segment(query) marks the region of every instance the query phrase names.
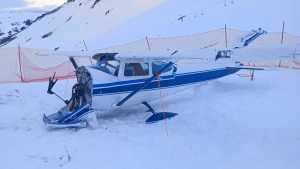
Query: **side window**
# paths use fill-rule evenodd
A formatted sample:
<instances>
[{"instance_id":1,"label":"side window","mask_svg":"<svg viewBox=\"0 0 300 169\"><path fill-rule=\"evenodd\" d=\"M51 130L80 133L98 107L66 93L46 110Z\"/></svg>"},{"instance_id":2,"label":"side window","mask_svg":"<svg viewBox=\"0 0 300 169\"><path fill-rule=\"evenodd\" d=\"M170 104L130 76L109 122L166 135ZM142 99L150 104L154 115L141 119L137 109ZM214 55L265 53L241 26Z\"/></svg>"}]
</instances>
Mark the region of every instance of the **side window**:
<instances>
[{"instance_id":1,"label":"side window","mask_svg":"<svg viewBox=\"0 0 300 169\"><path fill-rule=\"evenodd\" d=\"M124 76L145 76L149 75L149 64L147 63L126 63L125 66Z\"/></svg>"},{"instance_id":2,"label":"side window","mask_svg":"<svg viewBox=\"0 0 300 169\"><path fill-rule=\"evenodd\" d=\"M153 62L152 65L152 73L155 74L159 71L165 66L168 64L168 63L160 61L155 61L157 62ZM168 68L163 72L161 73L165 73L170 71L174 68L171 66Z\"/></svg>"}]
</instances>

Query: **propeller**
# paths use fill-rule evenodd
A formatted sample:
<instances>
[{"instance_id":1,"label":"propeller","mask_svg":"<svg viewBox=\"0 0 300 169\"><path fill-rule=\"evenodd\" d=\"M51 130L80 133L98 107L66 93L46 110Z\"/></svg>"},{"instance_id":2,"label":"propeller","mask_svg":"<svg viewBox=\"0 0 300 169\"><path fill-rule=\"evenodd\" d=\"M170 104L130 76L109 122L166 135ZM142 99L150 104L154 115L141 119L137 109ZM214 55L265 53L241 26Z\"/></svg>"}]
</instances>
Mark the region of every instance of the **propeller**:
<instances>
[{"instance_id":1,"label":"propeller","mask_svg":"<svg viewBox=\"0 0 300 169\"><path fill-rule=\"evenodd\" d=\"M56 71L53 76L54 77L50 77L49 80L48 88L47 93L51 95L55 93L52 91L52 90L58 80L59 79L55 79Z\"/></svg>"},{"instance_id":2,"label":"propeller","mask_svg":"<svg viewBox=\"0 0 300 169\"><path fill-rule=\"evenodd\" d=\"M75 70L75 74L77 82L78 83L79 83L78 79L77 75L78 77L77 72L79 67L74 58L73 57L69 57L69 59L73 66Z\"/></svg>"},{"instance_id":3,"label":"propeller","mask_svg":"<svg viewBox=\"0 0 300 169\"><path fill-rule=\"evenodd\" d=\"M57 83L58 79L55 79L56 71L53 76L54 77L50 77L49 80L48 88L47 93L51 95L55 94L54 95L56 96L66 104L70 103L69 102L69 101L64 99L52 90L56 83Z\"/></svg>"},{"instance_id":4,"label":"propeller","mask_svg":"<svg viewBox=\"0 0 300 169\"><path fill-rule=\"evenodd\" d=\"M56 72L55 72L52 77L49 78L49 81L47 93L51 95L55 95L56 96L66 104L70 104L68 103L71 101L67 100L64 99L52 90L56 83L57 83L58 79L55 78L56 74ZM69 58L75 70L77 71L79 67L74 58L72 57ZM76 75L77 77L77 74ZM78 79L77 80L78 82Z\"/></svg>"}]
</instances>

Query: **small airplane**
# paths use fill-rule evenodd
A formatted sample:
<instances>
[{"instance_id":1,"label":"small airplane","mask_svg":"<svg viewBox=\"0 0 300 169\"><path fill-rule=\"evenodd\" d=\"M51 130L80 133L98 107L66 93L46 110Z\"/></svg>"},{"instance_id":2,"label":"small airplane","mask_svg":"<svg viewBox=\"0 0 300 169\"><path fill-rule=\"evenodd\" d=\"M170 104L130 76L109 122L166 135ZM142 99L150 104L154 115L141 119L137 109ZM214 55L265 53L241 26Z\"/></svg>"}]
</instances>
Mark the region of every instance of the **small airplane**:
<instances>
[{"instance_id":1,"label":"small airplane","mask_svg":"<svg viewBox=\"0 0 300 169\"><path fill-rule=\"evenodd\" d=\"M107 112L119 109L125 109L139 105L144 105L152 115L144 121L147 123L154 123L162 120L169 119L179 114L172 112L156 112L150 103L168 95L171 95L183 90L188 89L192 86L198 85L204 82L221 78L235 73L243 69L250 70L263 70L259 68L246 67L239 63L234 63L234 66L214 68L199 71L199 69L194 71L180 72L176 64L180 59L171 55L163 57L154 56L150 57L140 56L126 56L116 53L96 53L92 58L96 60L96 64L89 66L78 66L74 58L69 57L76 71L77 83L72 87L72 98L67 101L54 92L52 90L57 81L54 76L49 79L48 94L54 94L67 104L56 113L46 116L44 113L43 120L48 128L84 128L90 125L89 116L93 116L95 121L95 117L96 112ZM214 61L228 57L226 52L220 52ZM159 95L160 90L167 94L165 95ZM226 53L224 57L220 56L221 53Z\"/></svg>"}]
</instances>

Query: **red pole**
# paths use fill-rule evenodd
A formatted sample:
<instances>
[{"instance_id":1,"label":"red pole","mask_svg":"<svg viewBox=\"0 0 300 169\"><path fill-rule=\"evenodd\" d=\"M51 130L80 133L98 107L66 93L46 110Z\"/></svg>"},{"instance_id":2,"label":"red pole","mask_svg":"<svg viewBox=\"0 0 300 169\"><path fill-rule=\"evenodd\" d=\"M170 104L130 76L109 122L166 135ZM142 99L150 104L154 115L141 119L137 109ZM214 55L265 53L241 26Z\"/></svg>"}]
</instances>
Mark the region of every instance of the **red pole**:
<instances>
[{"instance_id":1,"label":"red pole","mask_svg":"<svg viewBox=\"0 0 300 169\"><path fill-rule=\"evenodd\" d=\"M281 61L280 59L278 67L281 67Z\"/></svg>"},{"instance_id":2,"label":"red pole","mask_svg":"<svg viewBox=\"0 0 300 169\"><path fill-rule=\"evenodd\" d=\"M283 21L282 30L281 43L282 44L283 44L284 38L285 25L285 21Z\"/></svg>"},{"instance_id":3,"label":"red pole","mask_svg":"<svg viewBox=\"0 0 300 169\"><path fill-rule=\"evenodd\" d=\"M21 55L21 49L19 44L18 49L18 56L19 66L19 70L20 74L21 82L25 82L23 78L22 68Z\"/></svg>"},{"instance_id":4,"label":"red pole","mask_svg":"<svg viewBox=\"0 0 300 169\"><path fill-rule=\"evenodd\" d=\"M227 34L227 25L225 23L225 41L226 49L228 49L228 45Z\"/></svg>"},{"instance_id":5,"label":"red pole","mask_svg":"<svg viewBox=\"0 0 300 169\"><path fill-rule=\"evenodd\" d=\"M251 81L255 80L254 79L254 70L251 70Z\"/></svg>"}]
</instances>

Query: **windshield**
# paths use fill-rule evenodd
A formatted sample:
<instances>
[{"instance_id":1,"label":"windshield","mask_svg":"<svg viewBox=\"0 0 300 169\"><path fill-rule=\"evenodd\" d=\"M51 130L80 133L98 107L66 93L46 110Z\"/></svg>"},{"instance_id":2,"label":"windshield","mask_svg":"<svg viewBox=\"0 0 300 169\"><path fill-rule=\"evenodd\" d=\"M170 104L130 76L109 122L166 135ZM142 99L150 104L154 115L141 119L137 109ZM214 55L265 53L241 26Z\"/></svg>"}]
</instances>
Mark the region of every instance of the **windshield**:
<instances>
[{"instance_id":1,"label":"windshield","mask_svg":"<svg viewBox=\"0 0 300 169\"><path fill-rule=\"evenodd\" d=\"M118 76L120 64L120 62L115 60L110 60L112 61L98 62L96 66L98 67L96 68L106 73L116 76Z\"/></svg>"}]
</instances>

